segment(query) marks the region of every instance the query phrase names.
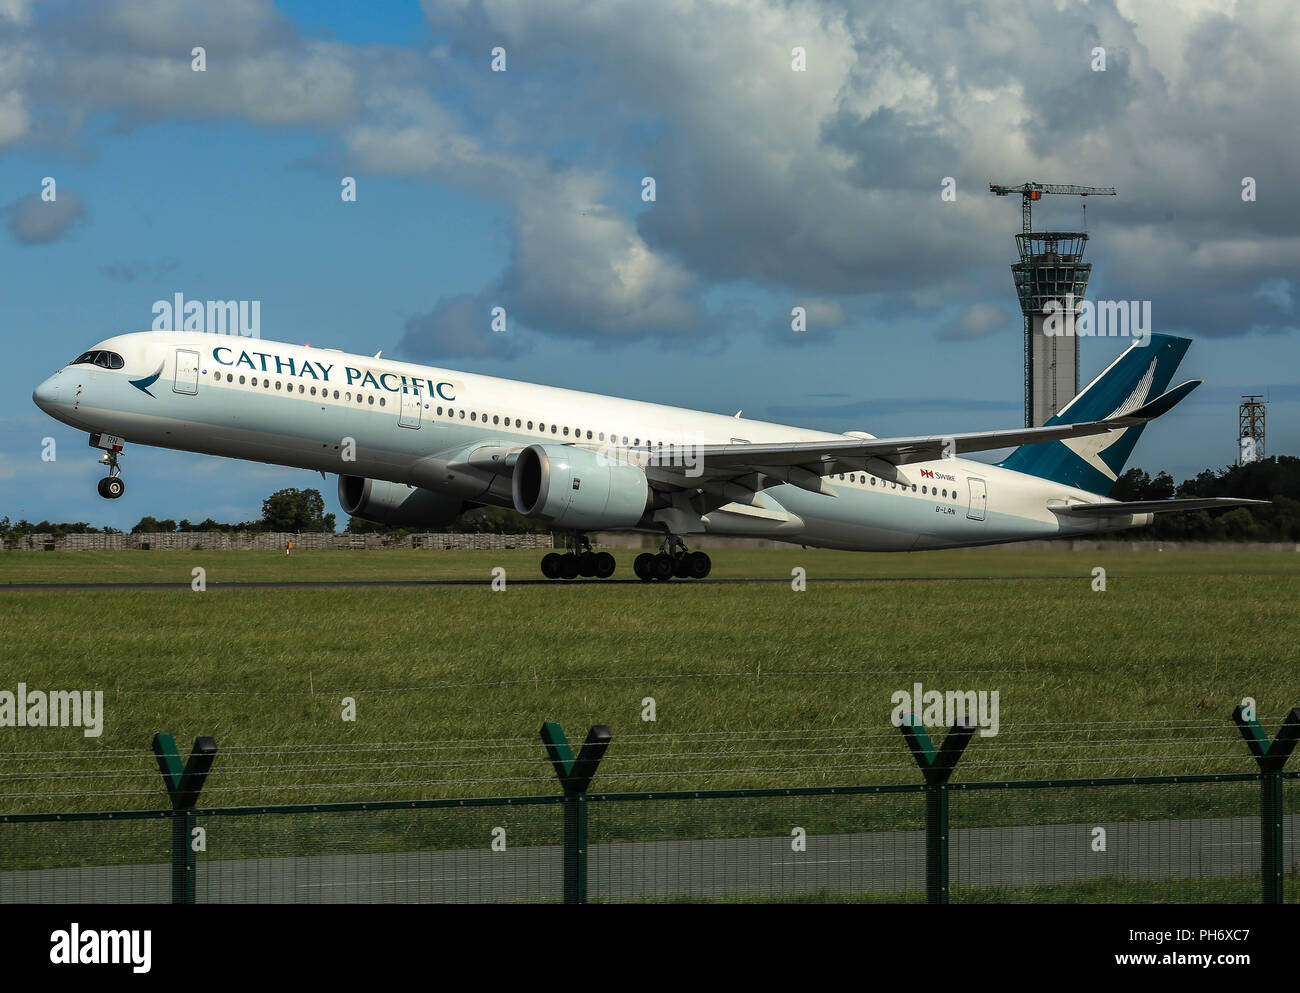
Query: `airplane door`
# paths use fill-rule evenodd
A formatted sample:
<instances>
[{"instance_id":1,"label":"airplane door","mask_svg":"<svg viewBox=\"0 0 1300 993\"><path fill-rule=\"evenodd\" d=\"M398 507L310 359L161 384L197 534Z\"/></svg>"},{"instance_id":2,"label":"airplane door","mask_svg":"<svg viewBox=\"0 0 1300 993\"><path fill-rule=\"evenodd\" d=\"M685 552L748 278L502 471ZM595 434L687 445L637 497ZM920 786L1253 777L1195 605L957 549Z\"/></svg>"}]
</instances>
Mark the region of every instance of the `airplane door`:
<instances>
[{"instance_id":1,"label":"airplane door","mask_svg":"<svg viewBox=\"0 0 1300 993\"><path fill-rule=\"evenodd\" d=\"M193 350L177 349L175 354L176 366L175 364L174 392L182 394L196 394L199 374L199 353Z\"/></svg>"},{"instance_id":2,"label":"airplane door","mask_svg":"<svg viewBox=\"0 0 1300 993\"><path fill-rule=\"evenodd\" d=\"M422 407L422 396L419 391L408 388L404 388L401 394L399 421L400 426L414 429L418 429L421 425Z\"/></svg>"},{"instance_id":3,"label":"airplane door","mask_svg":"<svg viewBox=\"0 0 1300 993\"><path fill-rule=\"evenodd\" d=\"M987 497L986 485L983 479L968 476L969 492L969 504L967 517L972 520L981 521L985 520L986 515Z\"/></svg>"}]
</instances>

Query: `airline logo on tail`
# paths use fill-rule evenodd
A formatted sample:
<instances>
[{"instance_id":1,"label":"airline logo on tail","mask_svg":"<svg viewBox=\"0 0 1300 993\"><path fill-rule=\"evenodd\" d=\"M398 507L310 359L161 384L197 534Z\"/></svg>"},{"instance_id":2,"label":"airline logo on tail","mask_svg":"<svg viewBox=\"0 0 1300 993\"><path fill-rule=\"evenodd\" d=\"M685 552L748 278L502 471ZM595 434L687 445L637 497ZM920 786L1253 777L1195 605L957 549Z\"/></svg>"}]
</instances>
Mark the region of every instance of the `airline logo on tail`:
<instances>
[{"instance_id":1,"label":"airline logo on tail","mask_svg":"<svg viewBox=\"0 0 1300 993\"><path fill-rule=\"evenodd\" d=\"M1111 448L1130 429L1123 428L1102 434L1062 440L1063 444L1091 466L1113 482L1118 480L1117 471L1101 458L1102 453ZM1101 419L1105 420L1126 415L1141 407L1150 397L1158 360L1153 358L1140 380L1128 397L1106 417Z\"/></svg>"}]
</instances>

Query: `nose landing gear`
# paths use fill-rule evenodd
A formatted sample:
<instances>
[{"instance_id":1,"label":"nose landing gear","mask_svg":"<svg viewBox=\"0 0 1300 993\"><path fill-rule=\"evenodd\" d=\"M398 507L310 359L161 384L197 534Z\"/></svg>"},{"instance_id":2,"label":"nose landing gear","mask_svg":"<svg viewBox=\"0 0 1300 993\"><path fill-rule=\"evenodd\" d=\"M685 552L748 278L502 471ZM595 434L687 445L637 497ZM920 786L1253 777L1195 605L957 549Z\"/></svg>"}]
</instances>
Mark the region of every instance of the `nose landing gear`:
<instances>
[{"instance_id":1,"label":"nose landing gear","mask_svg":"<svg viewBox=\"0 0 1300 993\"><path fill-rule=\"evenodd\" d=\"M705 552L690 552L680 537L670 534L665 540L658 554L642 553L635 558L633 567L635 574L644 582L656 581L661 582L673 579L702 579L708 576L711 570L711 559Z\"/></svg>"},{"instance_id":2,"label":"nose landing gear","mask_svg":"<svg viewBox=\"0 0 1300 993\"><path fill-rule=\"evenodd\" d=\"M124 483L119 476L109 476L100 480L97 485L97 489L100 496L109 499L118 499L124 492L125 488Z\"/></svg>"},{"instance_id":3,"label":"nose landing gear","mask_svg":"<svg viewBox=\"0 0 1300 993\"><path fill-rule=\"evenodd\" d=\"M100 496L107 499L116 499L122 496L125 490L124 481L121 477L121 468L118 461L122 451L122 439L101 434L91 435L90 442L91 446L104 449L98 463L107 467L109 474L98 482L97 489Z\"/></svg>"}]
</instances>

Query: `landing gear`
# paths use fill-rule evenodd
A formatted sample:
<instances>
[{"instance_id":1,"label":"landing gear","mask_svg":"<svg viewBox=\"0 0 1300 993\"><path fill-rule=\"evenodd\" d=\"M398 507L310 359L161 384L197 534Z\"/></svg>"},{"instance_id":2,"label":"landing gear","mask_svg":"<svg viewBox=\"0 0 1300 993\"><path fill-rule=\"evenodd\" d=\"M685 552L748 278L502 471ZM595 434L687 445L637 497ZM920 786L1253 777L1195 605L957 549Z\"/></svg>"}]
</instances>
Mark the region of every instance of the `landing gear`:
<instances>
[{"instance_id":1,"label":"landing gear","mask_svg":"<svg viewBox=\"0 0 1300 993\"><path fill-rule=\"evenodd\" d=\"M125 484L121 477L121 469L118 461L121 450L120 446L105 449L98 462L107 467L109 474L98 482L97 489L100 496L107 499L116 499L122 496L125 490ZM96 436L92 436L91 443L96 445Z\"/></svg>"},{"instance_id":2,"label":"landing gear","mask_svg":"<svg viewBox=\"0 0 1300 993\"><path fill-rule=\"evenodd\" d=\"M544 556L541 562L541 571L546 578L571 580L579 577L605 579L613 575L617 562L609 552L593 552L588 538L584 535L577 535L566 539L566 544L573 547L564 553L551 552Z\"/></svg>"},{"instance_id":3,"label":"landing gear","mask_svg":"<svg viewBox=\"0 0 1300 993\"><path fill-rule=\"evenodd\" d=\"M636 557L633 567L634 573L644 582L664 582L674 578L685 579L702 579L708 576L711 570L711 559L705 552L689 552L681 538L670 534L665 540L659 554L643 553Z\"/></svg>"}]
</instances>

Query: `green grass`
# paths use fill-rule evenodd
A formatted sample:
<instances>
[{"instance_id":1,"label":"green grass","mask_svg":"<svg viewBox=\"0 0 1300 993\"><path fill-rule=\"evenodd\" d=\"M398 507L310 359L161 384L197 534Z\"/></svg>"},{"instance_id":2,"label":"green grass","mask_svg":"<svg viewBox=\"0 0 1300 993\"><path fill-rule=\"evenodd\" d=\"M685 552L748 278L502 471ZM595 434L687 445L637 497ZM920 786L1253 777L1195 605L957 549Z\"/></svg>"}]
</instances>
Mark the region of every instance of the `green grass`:
<instances>
[{"instance_id":1,"label":"green grass","mask_svg":"<svg viewBox=\"0 0 1300 993\"><path fill-rule=\"evenodd\" d=\"M232 552L17 553L0 556L0 592L6 636L0 644L0 689L101 689L105 695L105 733L94 740L71 728L0 728L0 813L160 808L166 803L148 745L154 731L172 731L184 751L196 735L212 734L222 749L201 803L212 806L555 793L556 785L536 734L543 720L559 720L576 744L590 724L609 723L615 738L593 789L614 791L916 783L919 774L891 720L891 694L919 681L931 689L998 690L1001 733L974 739L956 777L969 781L1254 771L1229 714L1245 695L1254 697L1269 733L1300 698L1295 649L1300 642L1300 555L1250 552L1113 553L1001 549L888 556L791 549L715 551L713 576L774 579L765 584L514 584L498 594L486 584L496 565L514 579L537 577L538 551ZM999 793L953 801L953 826L1254 815L1253 785ZM600 805L627 811L604 825L602 840L754 835L787 828L789 803ZM795 804L810 831L916 829L920 824L917 800L884 797ZM222 590L222 581L371 581L384 579L462 579L481 583L452 587ZM363 850L398 850L411 845L410 829L379 816L350 831ZM172 590L3 591L4 583L175 582ZM298 840L315 852L332 829L325 818ZM1187 888L1152 886L1135 898L1176 900ZM1300 812L1300 784L1287 783L1288 813ZM207 592L188 589L196 565L207 571ZM793 568L807 569L807 592L789 588ZM1089 588L1097 566L1107 569L1106 593ZM355 699L357 721L340 720L343 698ZM232 836L223 842L231 855L255 852ZM657 721L641 720L645 697L655 698ZM629 574L631 551L620 553L620 577ZM481 844L477 826L463 844Z\"/></svg>"},{"instance_id":2,"label":"green grass","mask_svg":"<svg viewBox=\"0 0 1300 993\"><path fill-rule=\"evenodd\" d=\"M1253 768L1228 715L1244 695L1253 696L1270 731L1300 696L1294 652L1300 641L1300 558L1281 554L1032 552L1001 550L909 556L875 556L794 550L716 552L715 576L784 577L800 565L812 578L806 593L772 584L563 584L467 587L220 590L219 579L446 577L486 579L493 565L532 579L536 552L317 552L294 556L241 552L24 553L0 556L0 579L10 582L104 579L187 582L192 565L206 563L210 590L0 592L8 636L0 646L1 688L98 688L105 692L105 731L97 740L70 728L0 728L0 811L159 807L163 802L148 742L155 731L170 730L185 747L197 734L213 734L222 750L203 802L211 804L338 801L551 792L556 788L536 734L543 720L559 720L575 740L593 723L608 723L616 736L595 787L606 791L916 782L916 769L890 719L892 693L912 686L999 691L1001 733L975 739L959 771L966 780L1248 771ZM823 575L1043 577L978 581L843 583L816 580ZM1090 591L1092 568L1108 569L1107 592ZM356 700L356 722L340 720L343 698ZM657 721L641 720L645 697L655 698Z\"/></svg>"},{"instance_id":3,"label":"green grass","mask_svg":"<svg viewBox=\"0 0 1300 993\"><path fill-rule=\"evenodd\" d=\"M424 580L490 580L493 567L505 567L510 578L539 579L540 550L472 551L416 550L297 550L288 558L280 551L146 551L26 552L0 555L0 586L17 583L92 583L133 582L190 584L194 567L203 567L209 583L234 582ZM793 566L805 567L811 580L837 578L994 577L1088 577L1096 565L1129 578L1148 576L1216 576L1248 573L1255 578L1298 577L1300 556L1277 552L1231 551L1108 552L1023 550L1014 546L917 553L876 554L793 548L775 550L715 549L711 578L789 579ZM615 578L632 579L631 560L639 550L614 550L620 566Z\"/></svg>"}]
</instances>

